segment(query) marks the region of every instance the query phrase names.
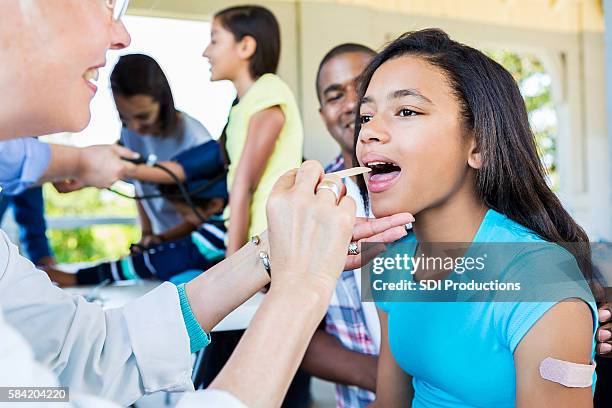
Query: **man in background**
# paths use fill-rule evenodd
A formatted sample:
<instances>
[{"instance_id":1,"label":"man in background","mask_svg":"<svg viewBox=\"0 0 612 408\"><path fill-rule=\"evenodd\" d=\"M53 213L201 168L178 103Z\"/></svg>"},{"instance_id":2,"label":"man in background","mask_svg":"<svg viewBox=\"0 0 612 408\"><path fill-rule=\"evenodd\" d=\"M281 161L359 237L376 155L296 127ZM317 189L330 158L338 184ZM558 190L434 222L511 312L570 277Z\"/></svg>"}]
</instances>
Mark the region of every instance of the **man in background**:
<instances>
[{"instance_id":1,"label":"man in background","mask_svg":"<svg viewBox=\"0 0 612 408\"><path fill-rule=\"evenodd\" d=\"M324 322L314 334L301 367L313 375L336 383L336 403L338 408L349 407L364 407L373 402L375 396L378 356L380 345L380 327L374 303L361 303L361 270L344 271L339 280ZM335 47L326 54L320 64L316 81L316 89L320 105L319 112L330 134L340 147L340 155L326 168L326 173L353 167L354 141L354 128L357 104L356 80L376 53L364 45L347 43ZM347 196L353 197L357 204L357 216L365 217L363 202L354 179L346 179Z\"/></svg>"}]
</instances>

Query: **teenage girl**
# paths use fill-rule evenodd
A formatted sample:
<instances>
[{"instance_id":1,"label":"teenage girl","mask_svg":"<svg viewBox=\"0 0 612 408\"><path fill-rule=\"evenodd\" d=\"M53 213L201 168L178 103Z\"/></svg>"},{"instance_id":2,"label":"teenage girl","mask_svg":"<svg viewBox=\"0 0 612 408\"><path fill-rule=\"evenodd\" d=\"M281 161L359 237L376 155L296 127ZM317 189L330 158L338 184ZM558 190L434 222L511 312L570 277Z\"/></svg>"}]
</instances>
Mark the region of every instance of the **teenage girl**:
<instances>
[{"instance_id":1,"label":"teenage girl","mask_svg":"<svg viewBox=\"0 0 612 408\"><path fill-rule=\"evenodd\" d=\"M375 57L363 75L356 133L356 156L361 164L373 168L364 180L375 217L407 211L415 215L412 232L407 236L405 250L416 256L431 256L436 243L507 243L504 250L497 248L495 262L486 262L488 276L501 281L530 283L526 293L519 292L503 301L410 301L427 299L418 295L379 303L382 335L375 406L450 407L589 407L593 404L592 386L567 387L540 375L540 365L547 357L588 366L593 358L597 310L588 285L590 266L587 235L566 211L547 184L520 90L509 72L481 52L454 41L440 30L429 29L402 35ZM462 282L466 277L449 266L425 273L420 270L405 279L435 279Z\"/></svg>"}]
</instances>

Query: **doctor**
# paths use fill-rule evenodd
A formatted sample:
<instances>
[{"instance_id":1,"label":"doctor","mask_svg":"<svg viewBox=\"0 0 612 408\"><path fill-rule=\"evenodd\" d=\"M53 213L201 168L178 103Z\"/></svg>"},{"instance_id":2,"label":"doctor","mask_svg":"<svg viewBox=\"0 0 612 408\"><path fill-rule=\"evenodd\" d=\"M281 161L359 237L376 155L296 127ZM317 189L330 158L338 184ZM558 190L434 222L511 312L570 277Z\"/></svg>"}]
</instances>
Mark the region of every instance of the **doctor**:
<instances>
[{"instance_id":1,"label":"doctor","mask_svg":"<svg viewBox=\"0 0 612 408\"><path fill-rule=\"evenodd\" d=\"M60 384L71 388L71 404L85 406L112 406L112 402L94 401L87 394L105 398L126 406L147 392L192 390L190 355L209 343L208 332L224 317L273 278L271 288L234 354L209 390L187 394L180 404L217 407L266 407L279 405L313 332L325 312L341 268L355 268L360 262L357 256L346 257L348 242L363 239L393 241L405 234L402 225L412 221L409 213L354 225L355 203L343 196L342 185L335 180L318 189L323 170L318 163L307 162L300 169L289 172L278 181L268 204L269 238L264 234L258 243L252 242L184 287L165 284L123 308L104 312L98 306L67 294L51 284L47 276L18 254L16 247L0 231L0 386L50 386ZM0 139L5 139L83 129L90 119L89 104L96 90L97 69L104 65L106 50L125 48L131 40L120 19L127 6L127 0L0 0L0 88L3 92L0 108ZM269 253L270 264L267 269L259 257Z\"/></svg>"}]
</instances>

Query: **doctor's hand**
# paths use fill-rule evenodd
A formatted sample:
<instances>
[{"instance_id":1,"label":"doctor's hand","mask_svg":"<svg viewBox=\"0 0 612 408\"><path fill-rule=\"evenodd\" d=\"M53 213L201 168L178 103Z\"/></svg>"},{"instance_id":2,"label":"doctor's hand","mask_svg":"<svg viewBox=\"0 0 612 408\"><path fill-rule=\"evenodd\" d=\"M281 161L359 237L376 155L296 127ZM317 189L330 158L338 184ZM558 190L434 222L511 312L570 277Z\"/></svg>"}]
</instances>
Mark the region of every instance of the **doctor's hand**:
<instances>
[{"instance_id":1,"label":"doctor's hand","mask_svg":"<svg viewBox=\"0 0 612 408\"><path fill-rule=\"evenodd\" d=\"M67 180L59 181L52 183L56 190L60 193L64 194L69 193L80 190L84 188L89 187L86 184L78 180L71 179Z\"/></svg>"},{"instance_id":2,"label":"doctor's hand","mask_svg":"<svg viewBox=\"0 0 612 408\"><path fill-rule=\"evenodd\" d=\"M267 203L268 234L272 281L271 291L296 288L312 290L323 295L331 295L339 275L344 267L355 218L355 201L345 196L346 191L340 179L326 180L323 184L327 185L322 189L319 185L323 180L323 169L320 163L313 161L307 161L298 169L290 171L279 178L272 191Z\"/></svg>"},{"instance_id":3,"label":"doctor's hand","mask_svg":"<svg viewBox=\"0 0 612 408\"><path fill-rule=\"evenodd\" d=\"M124 158L138 158L139 154L119 145L100 145L83 148L81 151L79 163L79 170L77 174L77 179L86 185L99 188L105 188L109 187L116 181L123 178L136 165L123 159Z\"/></svg>"},{"instance_id":4,"label":"doctor's hand","mask_svg":"<svg viewBox=\"0 0 612 408\"><path fill-rule=\"evenodd\" d=\"M111 186L114 182L125 177L136 165L123 159L128 158L133 159L138 158L139 154L119 145L100 145L81 148L73 148L65 146L52 145L52 166L45 178L54 182L55 188L62 193L67 193L79 190L86 187L106 188ZM64 156L64 164L60 156Z\"/></svg>"}]
</instances>

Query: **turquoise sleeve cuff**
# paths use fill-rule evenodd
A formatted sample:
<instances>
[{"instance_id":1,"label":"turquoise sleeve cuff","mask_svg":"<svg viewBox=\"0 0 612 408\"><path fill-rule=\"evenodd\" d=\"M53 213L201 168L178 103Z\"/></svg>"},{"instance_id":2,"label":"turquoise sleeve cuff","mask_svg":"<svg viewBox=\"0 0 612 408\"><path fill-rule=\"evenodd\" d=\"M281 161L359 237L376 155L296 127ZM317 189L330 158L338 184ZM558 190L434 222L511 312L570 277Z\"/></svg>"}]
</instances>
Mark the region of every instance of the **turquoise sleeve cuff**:
<instances>
[{"instance_id":1,"label":"turquoise sleeve cuff","mask_svg":"<svg viewBox=\"0 0 612 408\"><path fill-rule=\"evenodd\" d=\"M210 335L203 330L195 317L193 313L186 295L184 284L177 286L182 314L190 341L190 347L192 354L206 347L211 341Z\"/></svg>"}]
</instances>

